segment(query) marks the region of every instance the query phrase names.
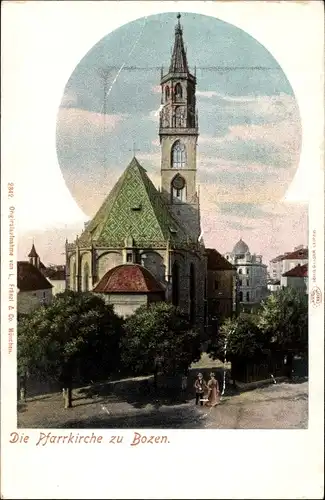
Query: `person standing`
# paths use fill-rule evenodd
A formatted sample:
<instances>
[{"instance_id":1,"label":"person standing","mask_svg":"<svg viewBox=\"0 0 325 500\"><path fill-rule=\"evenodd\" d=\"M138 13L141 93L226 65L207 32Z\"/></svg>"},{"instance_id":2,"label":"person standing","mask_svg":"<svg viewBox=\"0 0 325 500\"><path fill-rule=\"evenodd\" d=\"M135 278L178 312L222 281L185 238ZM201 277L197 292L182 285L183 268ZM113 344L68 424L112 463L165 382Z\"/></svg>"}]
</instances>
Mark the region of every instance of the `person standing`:
<instances>
[{"instance_id":1,"label":"person standing","mask_svg":"<svg viewBox=\"0 0 325 500\"><path fill-rule=\"evenodd\" d=\"M210 380L209 380L207 385L208 391L208 400L206 404L206 406L213 407L219 404L220 402L220 393L219 384L216 378L214 373L211 373L210 376Z\"/></svg>"},{"instance_id":2,"label":"person standing","mask_svg":"<svg viewBox=\"0 0 325 500\"><path fill-rule=\"evenodd\" d=\"M194 384L195 389L196 393L196 404L197 406L200 400L200 403L202 407L203 405L203 400L202 402L204 395L204 391L207 387L207 385L203 377L202 373L198 373L197 377Z\"/></svg>"}]
</instances>

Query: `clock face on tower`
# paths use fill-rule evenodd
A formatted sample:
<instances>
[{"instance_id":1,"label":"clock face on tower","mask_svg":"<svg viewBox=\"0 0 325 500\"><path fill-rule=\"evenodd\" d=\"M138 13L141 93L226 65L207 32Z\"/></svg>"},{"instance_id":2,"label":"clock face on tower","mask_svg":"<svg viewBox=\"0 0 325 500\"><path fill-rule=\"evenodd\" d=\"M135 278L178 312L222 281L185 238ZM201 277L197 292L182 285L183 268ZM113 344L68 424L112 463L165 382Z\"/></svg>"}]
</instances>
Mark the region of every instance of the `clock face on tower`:
<instances>
[{"instance_id":1,"label":"clock face on tower","mask_svg":"<svg viewBox=\"0 0 325 500\"><path fill-rule=\"evenodd\" d=\"M179 190L183 189L185 186L185 182L184 178L179 175L178 175L173 179L172 184L172 185L174 189Z\"/></svg>"}]
</instances>

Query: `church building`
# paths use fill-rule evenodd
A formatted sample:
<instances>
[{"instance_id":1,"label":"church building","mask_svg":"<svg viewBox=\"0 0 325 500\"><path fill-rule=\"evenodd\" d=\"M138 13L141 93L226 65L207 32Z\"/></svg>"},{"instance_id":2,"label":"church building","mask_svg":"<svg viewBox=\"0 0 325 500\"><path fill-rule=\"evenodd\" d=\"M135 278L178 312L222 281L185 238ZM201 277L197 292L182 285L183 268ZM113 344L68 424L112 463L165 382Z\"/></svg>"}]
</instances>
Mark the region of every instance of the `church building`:
<instances>
[{"instance_id":1,"label":"church building","mask_svg":"<svg viewBox=\"0 0 325 500\"><path fill-rule=\"evenodd\" d=\"M86 226L82 234L72 243L66 242L66 277L68 289L78 291L90 291L101 294L107 302L114 304L117 312L123 316L130 314L141 304L159 300L169 301L187 311L193 324L203 327L207 314L206 287L207 265L204 245L201 237L199 196L197 192L196 177L197 170L196 153L198 134L198 116L196 108L196 78L189 68L183 40L183 31L178 14L173 50L168 72L161 71L161 108L159 122L159 133L161 148L161 190L157 190L138 160L134 157L111 191L94 217Z\"/></svg>"}]
</instances>

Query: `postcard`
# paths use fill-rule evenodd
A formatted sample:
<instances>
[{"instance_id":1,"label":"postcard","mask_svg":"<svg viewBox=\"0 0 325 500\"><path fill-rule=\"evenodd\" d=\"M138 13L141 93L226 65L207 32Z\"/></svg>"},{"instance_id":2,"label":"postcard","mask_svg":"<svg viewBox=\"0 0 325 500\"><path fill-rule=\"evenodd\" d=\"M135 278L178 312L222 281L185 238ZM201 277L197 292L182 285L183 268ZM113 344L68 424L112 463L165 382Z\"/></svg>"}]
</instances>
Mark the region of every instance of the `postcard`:
<instances>
[{"instance_id":1,"label":"postcard","mask_svg":"<svg viewBox=\"0 0 325 500\"><path fill-rule=\"evenodd\" d=\"M321 2L283 1L149 2L148 1L3 2L2 170L1 357L2 498L323 498L324 318L324 128L323 11Z\"/></svg>"}]
</instances>

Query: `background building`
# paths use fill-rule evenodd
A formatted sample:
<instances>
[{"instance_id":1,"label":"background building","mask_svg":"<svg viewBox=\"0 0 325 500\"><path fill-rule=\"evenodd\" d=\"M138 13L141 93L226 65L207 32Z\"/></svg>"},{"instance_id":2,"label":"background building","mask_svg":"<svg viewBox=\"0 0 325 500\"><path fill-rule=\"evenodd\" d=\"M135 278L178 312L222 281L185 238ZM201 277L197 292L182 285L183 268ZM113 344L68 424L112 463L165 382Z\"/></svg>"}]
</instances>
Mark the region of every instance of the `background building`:
<instances>
[{"instance_id":1,"label":"background building","mask_svg":"<svg viewBox=\"0 0 325 500\"><path fill-rule=\"evenodd\" d=\"M238 306L237 281L237 275L236 268L215 249L206 249L207 255L207 290L208 312L208 325L213 328L217 327L223 322L225 318L236 315Z\"/></svg>"},{"instance_id":2,"label":"background building","mask_svg":"<svg viewBox=\"0 0 325 500\"><path fill-rule=\"evenodd\" d=\"M300 291L303 294L308 294L308 264L298 264L296 267L292 268L281 276L281 287L290 287Z\"/></svg>"},{"instance_id":3,"label":"background building","mask_svg":"<svg viewBox=\"0 0 325 500\"><path fill-rule=\"evenodd\" d=\"M283 274L297 266L298 264L303 265L308 263L308 248L306 248L302 245L293 248L295 249L291 252L287 252L272 259L269 264L269 273L270 279L280 281Z\"/></svg>"},{"instance_id":4,"label":"background building","mask_svg":"<svg viewBox=\"0 0 325 500\"><path fill-rule=\"evenodd\" d=\"M44 304L49 304L52 300L52 286L42 273L39 268L35 267L31 262L23 261L17 261L17 309L18 315L23 315L28 314L38 307Z\"/></svg>"},{"instance_id":5,"label":"background building","mask_svg":"<svg viewBox=\"0 0 325 500\"><path fill-rule=\"evenodd\" d=\"M44 275L53 286L52 291L54 296L65 291L66 287L65 265L52 265L42 269L42 272Z\"/></svg>"},{"instance_id":6,"label":"background building","mask_svg":"<svg viewBox=\"0 0 325 500\"><path fill-rule=\"evenodd\" d=\"M226 259L233 265L236 267L238 276L238 298L241 309L251 309L259 305L262 300L268 295L267 284L267 266L262 261L262 256L250 253L248 246L241 238L236 244L231 252L225 254Z\"/></svg>"}]
</instances>

